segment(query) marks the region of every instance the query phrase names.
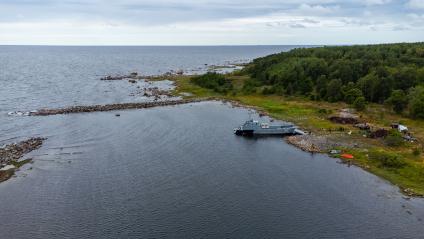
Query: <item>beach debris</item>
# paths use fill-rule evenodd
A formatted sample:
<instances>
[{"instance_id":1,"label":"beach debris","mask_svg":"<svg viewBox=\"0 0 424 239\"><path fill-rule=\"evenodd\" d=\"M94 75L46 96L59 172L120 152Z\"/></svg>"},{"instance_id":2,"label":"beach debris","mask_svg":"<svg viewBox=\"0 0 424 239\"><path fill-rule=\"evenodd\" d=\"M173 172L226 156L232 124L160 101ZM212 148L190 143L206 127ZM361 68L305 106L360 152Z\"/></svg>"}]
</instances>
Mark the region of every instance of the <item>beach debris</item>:
<instances>
[{"instance_id":1,"label":"beach debris","mask_svg":"<svg viewBox=\"0 0 424 239\"><path fill-rule=\"evenodd\" d=\"M414 142L418 140L417 139L413 137L408 133L409 134L404 135L402 138L406 141L410 142Z\"/></svg>"},{"instance_id":2,"label":"beach debris","mask_svg":"<svg viewBox=\"0 0 424 239\"><path fill-rule=\"evenodd\" d=\"M332 151L331 149L329 153L333 155L340 154L341 154L341 150L339 150L333 149Z\"/></svg>"},{"instance_id":3,"label":"beach debris","mask_svg":"<svg viewBox=\"0 0 424 239\"><path fill-rule=\"evenodd\" d=\"M392 123L391 126L392 129L396 129L401 133L405 133L409 131L407 130L409 130L407 126L397 123Z\"/></svg>"},{"instance_id":4,"label":"beach debris","mask_svg":"<svg viewBox=\"0 0 424 239\"><path fill-rule=\"evenodd\" d=\"M354 159L354 156L350 154L343 154L339 156L342 158L345 159Z\"/></svg>"}]
</instances>

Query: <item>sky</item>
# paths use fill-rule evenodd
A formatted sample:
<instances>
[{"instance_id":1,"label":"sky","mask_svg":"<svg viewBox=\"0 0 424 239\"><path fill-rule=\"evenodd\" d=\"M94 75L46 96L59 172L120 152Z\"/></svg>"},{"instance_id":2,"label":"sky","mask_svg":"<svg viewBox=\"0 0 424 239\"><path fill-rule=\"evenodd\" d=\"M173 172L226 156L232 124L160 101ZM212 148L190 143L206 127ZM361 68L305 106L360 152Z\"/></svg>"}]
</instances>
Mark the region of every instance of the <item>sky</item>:
<instances>
[{"instance_id":1,"label":"sky","mask_svg":"<svg viewBox=\"0 0 424 239\"><path fill-rule=\"evenodd\" d=\"M115 0L0 0L0 45L7 45L301 45L310 44L314 45L335 44L368 44L398 42L424 42L424 0L262 0L258 1L248 0Z\"/></svg>"}]
</instances>

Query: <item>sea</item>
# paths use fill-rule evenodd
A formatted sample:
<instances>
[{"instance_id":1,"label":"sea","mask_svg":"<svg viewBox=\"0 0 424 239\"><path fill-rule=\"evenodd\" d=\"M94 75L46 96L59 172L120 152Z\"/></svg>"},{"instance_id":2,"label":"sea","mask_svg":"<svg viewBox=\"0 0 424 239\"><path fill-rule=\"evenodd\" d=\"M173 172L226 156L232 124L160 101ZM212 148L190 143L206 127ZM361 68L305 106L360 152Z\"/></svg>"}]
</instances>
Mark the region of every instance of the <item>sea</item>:
<instances>
[{"instance_id":1,"label":"sea","mask_svg":"<svg viewBox=\"0 0 424 239\"><path fill-rule=\"evenodd\" d=\"M9 180L0 184L0 238L259 238L424 238L424 199L404 198L396 186L359 168L343 164L325 155L306 153L288 144L280 137L243 138L233 135L233 129L249 119L271 120L247 109L233 106L225 102L213 101L136 110L126 110L40 117L15 114L45 108L150 101L139 90L146 87L146 82L130 83L126 81L100 81L101 77L136 72L143 75L157 75L172 71L182 70L187 73L199 73L207 71L209 67L245 63L256 58L304 46L133 46L129 47L59 46L0 46L0 146L34 137L47 137L42 147L24 156L34 161L24 166ZM169 82L164 82L165 87L171 87Z\"/></svg>"}]
</instances>

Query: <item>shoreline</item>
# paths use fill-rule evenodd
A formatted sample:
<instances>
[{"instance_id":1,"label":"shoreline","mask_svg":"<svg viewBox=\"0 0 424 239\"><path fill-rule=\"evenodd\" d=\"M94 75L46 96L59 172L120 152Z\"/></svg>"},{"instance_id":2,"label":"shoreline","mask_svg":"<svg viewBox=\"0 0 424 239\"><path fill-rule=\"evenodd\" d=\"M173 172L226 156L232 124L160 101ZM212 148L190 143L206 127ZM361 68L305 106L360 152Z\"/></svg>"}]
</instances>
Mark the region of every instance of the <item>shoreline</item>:
<instances>
[{"instance_id":1,"label":"shoreline","mask_svg":"<svg viewBox=\"0 0 424 239\"><path fill-rule=\"evenodd\" d=\"M176 89L171 90L172 95L183 97L179 100L170 100L145 102L83 106L74 106L62 108L48 109L42 109L30 112L28 116L48 116L52 115L112 111L118 110L139 109L186 104L207 101L220 101L224 103L229 103L233 107L240 107L254 110L261 116L268 116L275 119L292 122L297 125L304 131L310 131L308 135L286 137L284 141L306 152L327 154L330 157L339 159L343 163L357 166L371 173L387 180L400 189L401 193L409 197L424 198L424 193L417 192L411 184L407 186L390 177L392 175L387 175L385 169L379 169L373 164L368 162L368 154L367 145L361 145L366 150L362 151L353 138L346 137L345 133L336 134L330 131L325 133L313 126L303 124L302 121L292 119L283 113L275 113L273 107L263 107L263 101L267 99L267 96L254 96L256 101L249 98L250 96L234 96L224 95L194 86L189 81L192 76L188 75L183 75L179 76L173 76L168 79L176 83ZM346 153L350 153L355 155L355 159L346 160L340 157L340 154L333 154L329 152L336 149ZM345 125L335 124L326 118L323 120L332 126L339 125L340 128L349 127ZM308 122L308 115L305 117ZM283 107L291 108L287 105ZM320 106L326 109L326 107Z\"/></svg>"},{"instance_id":2,"label":"shoreline","mask_svg":"<svg viewBox=\"0 0 424 239\"><path fill-rule=\"evenodd\" d=\"M27 154L41 147L46 138L30 138L27 140L21 141L17 143L14 143L6 145L2 148L0 148L0 183L6 181L11 178L14 174L16 170L17 170L24 165L33 161L31 158L19 160Z\"/></svg>"},{"instance_id":3,"label":"shoreline","mask_svg":"<svg viewBox=\"0 0 424 239\"><path fill-rule=\"evenodd\" d=\"M349 108L347 104L320 102L297 98L273 95L249 94L242 94L243 82L250 79L247 75L230 74L226 76L234 83L234 93L224 94L195 85L190 80L190 76L184 76L174 79L176 83L175 95L188 91L192 95L184 98L199 98L206 97L231 103L236 106L245 107L256 110L261 115L266 115L276 119L291 122L310 134L302 136L294 136L290 138L286 138L286 142L306 152L315 153L322 153L350 165L354 165L383 179L398 187L400 192L408 197L424 198L424 186L422 177L417 176L423 172L420 168L420 160L422 156L412 156L412 148L420 147L420 141L397 148L392 148L384 144L383 138L372 138L366 137L363 131L350 124L342 124L330 120L335 112L341 113L343 109ZM395 115L391 115L387 118L379 119L374 116L384 115L384 109L379 106L375 106L368 112L360 112L360 121L369 122L376 130L389 127L387 121L404 121ZM382 166L378 159L372 158L373 154L380 154L379 156L386 156L399 155L403 157L407 166L399 169ZM408 125L415 128L421 134L420 122L412 122L408 120ZM342 154L354 155L354 159L343 159ZM331 152L339 151L342 153L336 154ZM410 177L411 173L414 177ZM381 113L374 113L380 111Z\"/></svg>"}]
</instances>

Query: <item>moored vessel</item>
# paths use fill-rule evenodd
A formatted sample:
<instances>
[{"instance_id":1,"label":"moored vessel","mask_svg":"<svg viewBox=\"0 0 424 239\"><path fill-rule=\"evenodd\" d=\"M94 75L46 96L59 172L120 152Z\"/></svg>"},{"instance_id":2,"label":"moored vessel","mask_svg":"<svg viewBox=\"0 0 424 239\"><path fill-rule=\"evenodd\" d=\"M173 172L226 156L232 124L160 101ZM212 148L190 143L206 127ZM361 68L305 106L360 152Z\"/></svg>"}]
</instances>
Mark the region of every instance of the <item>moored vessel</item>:
<instances>
[{"instance_id":1,"label":"moored vessel","mask_svg":"<svg viewBox=\"0 0 424 239\"><path fill-rule=\"evenodd\" d=\"M271 125L268 123L260 123L259 121L249 120L239 127L234 129L234 133L237 135L242 136L267 135L289 135L302 134L304 133L297 128L297 127L292 124L288 123L284 123L277 125Z\"/></svg>"}]
</instances>

